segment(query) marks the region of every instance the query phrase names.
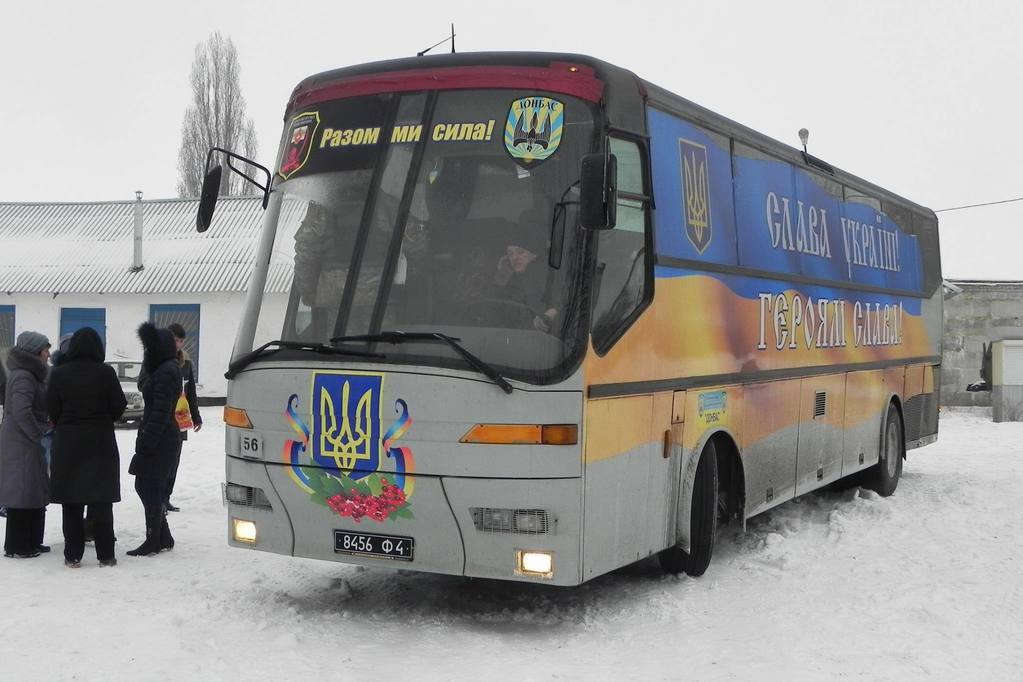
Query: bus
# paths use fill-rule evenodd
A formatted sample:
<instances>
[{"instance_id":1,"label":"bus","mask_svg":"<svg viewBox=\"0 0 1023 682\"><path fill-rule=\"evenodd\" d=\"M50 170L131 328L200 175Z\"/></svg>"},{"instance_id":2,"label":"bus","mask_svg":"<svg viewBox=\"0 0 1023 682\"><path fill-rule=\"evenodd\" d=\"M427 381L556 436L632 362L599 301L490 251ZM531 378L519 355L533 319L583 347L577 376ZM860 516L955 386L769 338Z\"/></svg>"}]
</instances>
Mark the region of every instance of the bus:
<instances>
[{"instance_id":1,"label":"bus","mask_svg":"<svg viewBox=\"0 0 1023 682\"><path fill-rule=\"evenodd\" d=\"M611 64L584 55L548 53L469 53L402 59L342 68L303 79L287 103L279 154L271 169L220 148L211 149L197 223L202 231L212 223L223 160L262 189L265 216L254 269L228 373L225 492L230 546L306 558L452 575L572 586L656 554L668 572L701 576L710 563L718 526L745 521L797 496L843 480L890 496L896 489L908 450L936 441L942 321L941 269L935 212L684 99Z\"/></svg>"}]
</instances>

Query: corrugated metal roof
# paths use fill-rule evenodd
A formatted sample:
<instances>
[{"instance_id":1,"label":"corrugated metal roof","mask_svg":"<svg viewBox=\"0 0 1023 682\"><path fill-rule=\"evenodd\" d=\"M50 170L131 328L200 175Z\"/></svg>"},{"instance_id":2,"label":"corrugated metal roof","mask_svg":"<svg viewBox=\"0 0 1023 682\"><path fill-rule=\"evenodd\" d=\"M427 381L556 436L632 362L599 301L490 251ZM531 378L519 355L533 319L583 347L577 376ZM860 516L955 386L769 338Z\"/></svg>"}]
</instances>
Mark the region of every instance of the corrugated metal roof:
<instances>
[{"instance_id":1,"label":"corrugated metal roof","mask_svg":"<svg viewBox=\"0 0 1023 682\"><path fill-rule=\"evenodd\" d=\"M198 199L143 200L143 270L132 272L135 202L61 203L0 203L0 291L18 293L190 293L246 291L254 263L263 213L260 197L226 197L219 200L213 227L202 235L194 230ZM291 259L273 259L266 291L280 293L289 291L292 275Z\"/></svg>"}]
</instances>

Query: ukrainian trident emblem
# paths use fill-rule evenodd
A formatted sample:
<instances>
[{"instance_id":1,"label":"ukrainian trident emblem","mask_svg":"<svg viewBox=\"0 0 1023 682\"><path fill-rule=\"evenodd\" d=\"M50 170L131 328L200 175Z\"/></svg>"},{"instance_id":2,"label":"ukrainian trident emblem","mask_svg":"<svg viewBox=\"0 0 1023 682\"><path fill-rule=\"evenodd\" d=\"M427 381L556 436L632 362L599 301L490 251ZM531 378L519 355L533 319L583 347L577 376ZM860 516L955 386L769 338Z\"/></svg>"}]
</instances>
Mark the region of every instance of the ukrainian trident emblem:
<instances>
[{"instance_id":1,"label":"ukrainian trident emblem","mask_svg":"<svg viewBox=\"0 0 1023 682\"><path fill-rule=\"evenodd\" d=\"M382 375L370 375L317 373L313 383L313 421L314 431L312 456L315 463L328 468L350 471L350 478L358 479L378 469L380 445L380 404L382 392Z\"/></svg>"},{"instance_id":2,"label":"ukrainian trident emblem","mask_svg":"<svg viewBox=\"0 0 1023 682\"><path fill-rule=\"evenodd\" d=\"M679 141L682 166L683 186L683 203L686 234L689 240L700 254L705 251L711 240L712 233L710 192L707 147L681 138Z\"/></svg>"},{"instance_id":3,"label":"ukrainian trident emblem","mask_svg":"<svg viewBox=\"0 0 1023 682\"><path fill-rule=\"evenodd\" d=\"M379 522L414 518L409 501L414 492L415 461L410 447L396 445L412 425L407 403L400 398L395 401L395 420L381 436L382 374L336 373L325 372L312 375L312 431L307 427L298 411L300 401L297 394L290 395L284 416L297 437L285 441L283 457L289 468L289 476L314 502L358 523L364 518ZM381 451L392 461L393 472L380 471ZM303 464L304 454L310 458L312 466Z\"/></svg>"}]
</instances>

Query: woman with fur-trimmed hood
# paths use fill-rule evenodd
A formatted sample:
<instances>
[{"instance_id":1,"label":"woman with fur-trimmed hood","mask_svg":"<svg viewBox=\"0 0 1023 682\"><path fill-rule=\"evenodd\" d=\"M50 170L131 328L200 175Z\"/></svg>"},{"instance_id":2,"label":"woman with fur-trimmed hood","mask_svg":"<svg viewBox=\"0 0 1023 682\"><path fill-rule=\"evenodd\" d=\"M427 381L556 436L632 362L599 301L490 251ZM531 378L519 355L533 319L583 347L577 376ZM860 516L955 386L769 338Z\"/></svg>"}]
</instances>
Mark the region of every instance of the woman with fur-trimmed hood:
<instances>
[{"instance_id":1,"label":"woman with fur-trimmed hood","mask_svg":"<svg viewBox=\"0 0 1023 682\"><path fill-rule=\"evenodd\" d=\"M145 406L136 442L135 452L128 471L136 477L135 487L145 509L146 527L146 540L142 545L126 553L131 556L152 556L175 545L166 520L164 504L166 482L181 447L181 438L174 414L181 387L180 369L177 361L174 337L170 330L157 328L147 321L139 327L138 334L144 349L143 365L150 378L141 389Z\"/></svg>"},{"instance_id":2,"label":"woman with fur-trimmed hood","mask_svg":"<svg viewBox=\"0 0 1023 682\"><path fill-rule=\"evenodd\" d=\"M50 343L46 336L30 330L20 334L7 359L8 376L5 390L4 415L0 427L0 506L7 508L4 554L9 557L30 558L38 556L45 549L42 545L45 521L45 508L49 502L50 486L42 439L49 427L46 409L45 394Z\"/></svg>"}]
</instances>

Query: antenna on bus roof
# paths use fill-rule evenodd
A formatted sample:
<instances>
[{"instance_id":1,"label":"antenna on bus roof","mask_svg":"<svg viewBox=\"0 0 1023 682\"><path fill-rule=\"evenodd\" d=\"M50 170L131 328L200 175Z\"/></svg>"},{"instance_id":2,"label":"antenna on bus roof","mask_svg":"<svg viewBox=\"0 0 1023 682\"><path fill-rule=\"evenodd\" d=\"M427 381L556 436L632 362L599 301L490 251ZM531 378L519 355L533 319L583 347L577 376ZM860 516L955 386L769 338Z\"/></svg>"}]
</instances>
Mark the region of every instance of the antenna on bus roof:
<instances>
[{"instance_id":1,"label":"antenna on bus roof","mask_svg":"<svg viewBox=\"0 0 1023 682\"><path fill-rule=\"evenodd\" d=\"M832 175L834 174L834 168L829 164L821 159L808 154L807 149L807 145L809 134L809 129L802 128L798 131L798 135L803 147L802 157L807 165L812 166Z\"/></svg>"},{"instance_id":2,"label":"antenna on bus roof","mask_svg":"<svg viewBox=\"0 0 1023 682\"><path fill-rule=\"evenodd\" d=\"M451 41L451 52L455 54L455 37L454 24L451 22L451 35L429 47L417 53L419 57L423 56L431 50L447 41Z\"/></svg>"}]
</instances>

